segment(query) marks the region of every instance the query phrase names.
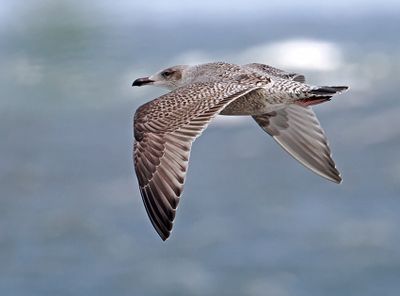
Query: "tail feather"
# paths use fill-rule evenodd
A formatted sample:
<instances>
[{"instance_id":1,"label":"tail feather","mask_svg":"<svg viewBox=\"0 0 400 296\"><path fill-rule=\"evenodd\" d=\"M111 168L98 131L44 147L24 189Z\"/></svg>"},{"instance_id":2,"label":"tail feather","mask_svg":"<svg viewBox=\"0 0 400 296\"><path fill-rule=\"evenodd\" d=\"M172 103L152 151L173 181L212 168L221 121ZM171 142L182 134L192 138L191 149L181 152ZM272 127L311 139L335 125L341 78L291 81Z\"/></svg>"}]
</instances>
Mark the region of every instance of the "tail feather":
<instances>
[{"instance_id":1,"label":"tail feather","mask_svg":"<svg viewBox=\"0 0 400 296\"><path fill-rule=\"evenodd\" d=\"M296 101L296 104L303 106L309 106L319 104L330 100L333 95L341 93L347 90L349 88L346 86L318 86L320 87L315 87L311 89L311 90L307 92L308 96L307 98L303 98Z\"/></svg>"},{"instance_id":2,"label":"tail feather","mask_svg":"<svg viewBox=\"0 0 400 296\"><path fill-rule=\"evenodd\" d=\"M311 90L309 93L314 95L323 96L331 96L335 94L341 93L347 90L348 88L348 86L320 86Z\"/></svg>"},{"instance_id":3,"label":"tail feather","mask_svg":"<svg viewBox=\"0 0 400 296\"><path fill-rule=\"evenodd\" d=\"M320 104L325 102L330 101L331 96L314 96L316 97L311 97L303 99L296 100L295 104L300 105L304 107L309 106Z\"/></svg>"}]
</instances>

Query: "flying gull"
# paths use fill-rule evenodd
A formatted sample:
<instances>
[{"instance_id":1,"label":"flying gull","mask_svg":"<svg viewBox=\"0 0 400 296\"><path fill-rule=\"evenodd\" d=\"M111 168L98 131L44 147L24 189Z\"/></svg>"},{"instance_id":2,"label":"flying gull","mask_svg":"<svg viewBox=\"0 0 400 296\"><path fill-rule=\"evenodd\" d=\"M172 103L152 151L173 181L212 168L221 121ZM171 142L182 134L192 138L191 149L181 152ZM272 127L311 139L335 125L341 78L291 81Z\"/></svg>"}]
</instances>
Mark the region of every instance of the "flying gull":
<instances>
[{"instance_id":1,"label":"flying gull","mask_svg":"<svg viewBox=\"0 0 400 296\"><path fill-rule=\"evenodd\" d=\"M139 107L134 115L134 164L142 198L148 215L154 228L164 241L170 236L176 211L183 189L192 143L202 132L216 115L252 116L259 126L293 157L313 172L333 182L340 183L341 177L331 157L331 152L324 133L313 111L310 106L331 100L332 96L347 90L348 86L313 86L305 83L304 75L284 71L267 65L255 63L240 66L221 62L193 66L183 65L174 66L158 72L150 77L136 79L131 86L153 85L168 88L170 92Z\"/></svg>"}]
</instances>

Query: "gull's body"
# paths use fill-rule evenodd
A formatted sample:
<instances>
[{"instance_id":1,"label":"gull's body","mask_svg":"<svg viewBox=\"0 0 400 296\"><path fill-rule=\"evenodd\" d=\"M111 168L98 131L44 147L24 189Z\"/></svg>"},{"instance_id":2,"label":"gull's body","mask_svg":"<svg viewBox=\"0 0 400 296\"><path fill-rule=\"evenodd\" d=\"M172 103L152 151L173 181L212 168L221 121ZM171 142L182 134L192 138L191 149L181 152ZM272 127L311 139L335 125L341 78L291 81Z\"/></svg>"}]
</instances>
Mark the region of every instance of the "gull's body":
<instances>
[{"instance_id":1,"label":"gull's body","mask_svg":"<svg viewBox=\"0 0 400 296\"><path fill-rule=\"evenodd\" d=\"M159 72L152 76L135 80L133 85L138 86L150 84L167 88L173 91L139 107L135 114L134 123L134 160L141 193L148 215L154 227L163 240L167 239L171 232L176 209L182 192L192 143L207 126L211 119L217 115L251 115L262 129L270 135L291 155L305 166L317 174L336 183L341 183L340 175L332 159L325 135L315 115L310 106L327 101L335 94L344 91L348 87L318 87L305 84L304 75L290 73L262 64L250 64L242 66L225 63L210 63L196 66L175 66Z\"/></svg>"}]
</instances>

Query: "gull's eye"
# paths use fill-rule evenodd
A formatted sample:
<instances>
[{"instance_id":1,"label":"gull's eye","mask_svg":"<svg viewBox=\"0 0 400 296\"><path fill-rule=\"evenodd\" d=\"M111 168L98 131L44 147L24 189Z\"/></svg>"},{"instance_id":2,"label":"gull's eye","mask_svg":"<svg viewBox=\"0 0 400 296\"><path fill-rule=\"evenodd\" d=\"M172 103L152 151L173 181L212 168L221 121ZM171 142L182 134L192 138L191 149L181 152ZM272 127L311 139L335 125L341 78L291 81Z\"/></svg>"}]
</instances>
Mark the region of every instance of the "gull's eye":
<instances>
[{"instance_id":1,"label":"gull's eye","mask_svg":"<svg viewBox=\"0 0 400 296\"><path fill-rule=\"evenodd\" d=\"M170 70L166 70L162 72L161 75L165 78L167 78L171 76L174 72L175 71Z\"/></svg>"}]
</instances>

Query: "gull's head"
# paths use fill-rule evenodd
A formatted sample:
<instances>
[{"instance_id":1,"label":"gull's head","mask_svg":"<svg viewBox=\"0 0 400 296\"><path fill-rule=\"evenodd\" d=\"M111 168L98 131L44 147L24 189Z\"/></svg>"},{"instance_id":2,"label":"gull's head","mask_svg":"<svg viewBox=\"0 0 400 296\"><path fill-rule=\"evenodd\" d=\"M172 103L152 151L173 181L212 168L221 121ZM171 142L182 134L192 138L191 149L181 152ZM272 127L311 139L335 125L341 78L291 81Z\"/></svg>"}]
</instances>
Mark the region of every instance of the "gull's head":
<instances>
[{"instance_id":1,"label":"gull's head","mask_svg":"<svg viewBox=\"0 0 400 296\"><path fill-rule=\"evenodd\" d=\"M177 65L160 71L148 77L138 78L133 82L132 86L136 86L151 85L162 87L172 90L185 85L187 79L187 71L191 67L187 65Z\"/></svg>"}]
</instances>

